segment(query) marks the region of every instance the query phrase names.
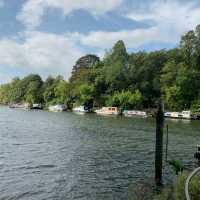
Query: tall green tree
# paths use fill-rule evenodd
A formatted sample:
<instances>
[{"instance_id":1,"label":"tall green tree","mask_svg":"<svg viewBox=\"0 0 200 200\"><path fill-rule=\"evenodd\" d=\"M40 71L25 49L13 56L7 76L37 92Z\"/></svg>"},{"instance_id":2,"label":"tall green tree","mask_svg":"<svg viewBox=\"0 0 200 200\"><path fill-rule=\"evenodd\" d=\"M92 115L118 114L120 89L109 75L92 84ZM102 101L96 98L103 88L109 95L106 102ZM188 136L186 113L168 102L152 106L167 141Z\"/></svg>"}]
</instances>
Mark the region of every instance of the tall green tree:
<instances>
[{"instance_id":1,"label":"tall green tree","mask_svg":"<svg viewBox=\"0 0 200 200\"><path fill-rule=\"evenodd\" d=\"M195 50L197 39L194 31L192 30L190 31L181 37L180 47L182 52L183 58L185 60L183 60L186 66L191 69L193 66L194 68L194 60Z\"/></svg>"},{"instance_id":2,"label":"tall green tree","mask_svg":"<svg viewBox=\"0 0 200 200\"><path fill-rule=\"evenodd\" d=\"M128 55L124 42L120 40L116 43L111 51L106 57L104 61L104 70L106 83L109 85L109 92L117 91L118 90L125 89L126 87L127 79L128 59Z\"/></svg>"},{"instance_id":3,"label":"tall green tree","mask_svg":"<svg viewBox=\"0 0 200 200\"><path fill-rule=\"evenodd\" d=\"M41 103L43 101L42 96L42 88L43 82L40 76L36 74L32 74L22 79L21 84L21 88L24 88L24 93L25 91L24 97L24 101L25 101L32 104L35 103Z\"/></svg>"}]
</instances>

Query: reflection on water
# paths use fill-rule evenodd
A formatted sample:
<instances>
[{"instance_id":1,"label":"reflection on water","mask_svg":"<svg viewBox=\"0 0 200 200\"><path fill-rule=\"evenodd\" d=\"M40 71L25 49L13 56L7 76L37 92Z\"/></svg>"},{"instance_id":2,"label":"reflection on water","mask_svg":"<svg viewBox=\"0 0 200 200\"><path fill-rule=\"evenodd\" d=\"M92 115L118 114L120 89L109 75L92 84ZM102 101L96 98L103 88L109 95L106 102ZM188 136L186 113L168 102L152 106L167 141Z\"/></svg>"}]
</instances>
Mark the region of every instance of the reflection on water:
<instances>
[{"instance_id":1,"label":"reflection on water","mask_svg":"<svg viewBox=\"0 0 200 200\"><path fill-rule=\"evenodd\" d=\"M128 186L133 183L146 177L153 176L153 168L155 132L154 120L150 119L105 117L97 116L93 114L79 115L71 113L52 113L44 111L35 111L13 110L4 107L0 107L0 124L1 128L0 135L0 199L29 199L33 200L52 199L67 200L65 199L92 200L108 200L117 199L115 200L127 199ZM185 123L184 121L174 121L166 120L169 127L169 155L170 159L179 159L183 160L184 164L189 165L193 164L193 154L196 149L196 144L200 142L200 121L194 121Z\"/></svg>"},{"instance_id":2,"label":"reflection on water","mask_svg":"<svg viewBox=\"0 0 200 200\"><path fill-rule=\"evenodd\" d=\"M186 123L186 124L191 123L191 120L187 119L182 119L170 118L166 118L166 123L169 121L175 122Z\"/></svg>"}]
</instances>

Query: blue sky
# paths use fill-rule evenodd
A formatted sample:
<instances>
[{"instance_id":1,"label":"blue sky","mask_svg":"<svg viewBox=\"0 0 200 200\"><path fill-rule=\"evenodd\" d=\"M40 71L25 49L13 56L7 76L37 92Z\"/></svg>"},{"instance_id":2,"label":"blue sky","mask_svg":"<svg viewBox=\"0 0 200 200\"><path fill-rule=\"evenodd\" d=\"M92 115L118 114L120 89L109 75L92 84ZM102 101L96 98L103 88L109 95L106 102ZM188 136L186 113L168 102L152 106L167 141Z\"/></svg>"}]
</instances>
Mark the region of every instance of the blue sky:
<instances>
[{"instance_id":1,"label":"blue sky","mask_svg":"<svg viewBox=\"0 0 200 200\"><path fill-rule=\"evenodd\" d=\"M173 48L179 44L180 36L200 23L200 2L197 0L139 0L47 0L0 0L0 83L4 83L16 76L22 77L30 73L38 73L45 79L49 74L56 75L61 74L67 79L70 75L72 67L78 58L88 53L93 53L103 57L105 51L111 48L117 41L123 39L129 52L143 50L147 51Z\"/></svg>"}]
</instances>

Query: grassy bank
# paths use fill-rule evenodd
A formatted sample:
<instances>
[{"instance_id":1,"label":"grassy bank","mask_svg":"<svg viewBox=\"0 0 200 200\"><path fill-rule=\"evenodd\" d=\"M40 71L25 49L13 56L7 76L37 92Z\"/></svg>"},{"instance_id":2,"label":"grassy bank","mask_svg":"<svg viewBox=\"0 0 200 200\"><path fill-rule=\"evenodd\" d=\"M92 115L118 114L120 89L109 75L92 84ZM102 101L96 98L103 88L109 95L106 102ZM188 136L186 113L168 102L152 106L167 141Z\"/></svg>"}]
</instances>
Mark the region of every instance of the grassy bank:
<instances>
[{"instance_id":1,"label":"grassy bank","mask_svg":"<svg viewBox=\"0 0 200 200\"><path fill-rule=\"evenodd\" d=\"M184 188L185 186L185 182L189 174L189 172L185 170L182 174L178 175L176 180L173 184L169 185L164 185L164 186L160 188L156 188L152 181L148 181L148 183L146 183L138 184L136 188L130 192L129 196L129 200L186 200ZM191 180L189 190L191 196L191 200L200 200L200 173L199 173Z\"/></svg>"}]
</instances>

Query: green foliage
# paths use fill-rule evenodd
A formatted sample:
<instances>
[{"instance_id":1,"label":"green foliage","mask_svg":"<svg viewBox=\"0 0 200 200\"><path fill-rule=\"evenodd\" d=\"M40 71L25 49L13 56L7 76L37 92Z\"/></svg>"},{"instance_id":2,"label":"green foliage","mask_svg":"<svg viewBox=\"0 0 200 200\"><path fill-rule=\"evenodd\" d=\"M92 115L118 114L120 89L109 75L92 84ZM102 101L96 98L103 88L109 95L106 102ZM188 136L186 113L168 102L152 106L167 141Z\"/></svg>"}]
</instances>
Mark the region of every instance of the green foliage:
<instances>
[{"instance_id":1,"label":"green foliage","mask_svg":"<svg viewBox=\"0 0 200 200\"><path fill-rule=\"evenodd\" d=\"M137 89L143 94L144 98L144 106L147 107L152 107L154 106L157 99L160 98L161 94L160 87L160 77L161 71L163 67L167 60L167 52L163 50L162 51L158 51L149 53L149 54L142 52L140 52L136 54L131 54L130 59L131 61L129 69L129 83L130 83L129 87L132 87Z\"/></svg>"},{"instance_id":2,"label":"green foliage","mask_svg":"<svg viewBox=\"0 0 200 200\"><path fill-rule=\"evenodd\" d=\"M162 71L161 79L163 95L165 100L166 106L170 109L174 110L179 109L177 110L190 108L193 101L197 98L200 91L200 72L194 69L193 70L189 69L182 63L181 63L175 67L174 62L166 64Z\"/></svg>"},{"instance_id":3,"label":"green foliage","mask_svg":"<svg viewBox=\"0 0 200 200\"><path fill-rule=\"evenodd\" d=\"M42 92L41 90L43 82L40 76L38 75L30 74L32 75L27 76L21 80L18 78L13 79L9 84L2 85L0 89L0 103L5 104L16 103L25 102L34 103L41 102L42 100Z\"/></svg>"},{"instance_id":4,"label":"green foliage","mask_svg":"<svg viewBox=\"0 0 200 200\"><path fill-rule=\"evenodd\" d=\"M167 107L173 110L178 110L182 109L180 107L180 101L179 103L180 97L180 88L175 85L165 89L165 103Z\"/></svg>"},{"instance_id":5,"label":"green foliage","mask_svg":"<svg viewBox=\"0 0 200 200\"><path fill-rule=\"evenodd\" d=\"M186 200L185 193L185 182L189 174L189 172L185 171L183 173L179 175L177 180L174 184L174 186L165 186L163 190L162 190L160 194L154 195L154 197L150 199L157 200ZM200 198L200 173L199 173L193 177L189 185L189 192L191 199L192 200L199 200Z\"/></svg>"},{"instance_id":6,"label":"green foliage","mask_svg":"<svg viewBox=\"0 0 200 200\"><path fill-rule=\"evenodd\" d=\"M187 178L189 174L188 172L185 172L179 176L178 179L177 184L175 190L176 200L186 200L185 195L184 187L185 185L186 178ZM199 200L200 198L200 174L198 173L191 181L189 187L189 192L191 196L191 199L194 200Z\"/></svg>"},{"instance_id":7,"label":"green foliage","mask_svg":"<svg viewBox=\"0 0 200 200\"><path fill-rule=\"evenodd\" d=\"M110 98L111 98L108 102L109 105L110 103L110 106L116 106L121 108L122 109L136 108L141 107L143 99L142 95L139 90L132 92L128 90L129 91L122 90L124 91L119 92L115 92Z\"/></svg>"},{"instance_id":8,"label":"green foliage","mask_svg":"<svg viewBox=\"0 0 200 200\"><path fill-rule=\"evenodd\" d=\"M112 50L106 57L104 63L105 82L109 85L109 91L111 92L119 90L124 89L126 88L127 78L128 59L128 55L126 51L126 48L123 42L124 41L118 41L114 46Z\"/></svg>"},{"instance_id":9,"label":"green foliage","mask_svg":"<svg viewBox=\"0 0 200 200\"><path fill-rule=\"evenodd\" d=\"M42 80L40 79L39 81L35 80L34 81L30 81L27 86L27 90L25 94L25 101L32 104L35 103L41 102L42 100L41 88L42 86Z\"/></svg>"},{"instance_id":10,"label":"green foliage","mask_svg":"<svg viewBox=\"0 0 200 200\"><path fill-rule=\"evenodd\" d=\"M70 87L69 83L65 82L67 81L61 80L55 85L54 91L56 100L56 103L61 104L68 104L66 103L70 101Z\"/></svg>"},{"instance_id":11,"label":"green foliage","mask_svg":"<svg viewBox=\"0 0 200 200\"><path fill-rule=\"evenodd\" d=\"M171 160L173 161L169 161L170 166L171 166L177 176L179 173L182 173L183 169L184 168L182 163L180 162L182 161L176 160Z\"/></svg>"},{"instance_id":12,"label":"green foliage","mask_svg":"<svg viewBox=\"0 0 200 200\"><path fill-rule=\"evenodd\" d=\"M95 96L95 87L92 85L84 84L80 86L79 89L79 103L87 106L92 107Z\"/></svg>"},{"instance_id":13,"label":"green foliage","mask_svg":"<svg viewBox=\"0 0 200 200\"><path fill-rule=\"evenodd\" d=\"M182 36L180 44L181 49L183 57L183 60L186 65L190 68L194 66L194 57L196 49L196 45L197 39L194 31L192 30L190 31L184 35Z\"/></svg>"},{"instance_id":14,"label":"green foliage","mask_svg":"<svg viewBox=\"0 0 200 200\"><path fill-rule=\"evenodd\" d=\"M49 77L47 79L44 83L43 88L43 97L46 105L53 104L64 104L69 108L71 107L72 101L71 87L70 83L66 82L62 76L59 76L55 78Z\"/></svg>"},{"instance_id":15,"label":"green foliage","mask_svg":"<svg viewBox=\"0 0 200 200\"><path fill-rule=\"evenodd\" d=\"M200 113L200 99L197 99L197 100L193 102L191 108L194 113Z\"/></svg>"}]
</instances>

